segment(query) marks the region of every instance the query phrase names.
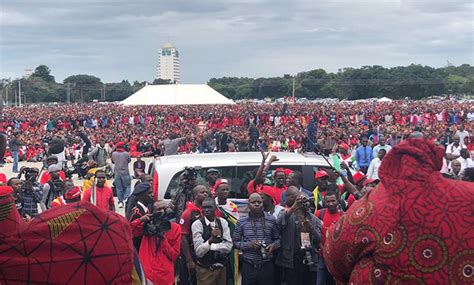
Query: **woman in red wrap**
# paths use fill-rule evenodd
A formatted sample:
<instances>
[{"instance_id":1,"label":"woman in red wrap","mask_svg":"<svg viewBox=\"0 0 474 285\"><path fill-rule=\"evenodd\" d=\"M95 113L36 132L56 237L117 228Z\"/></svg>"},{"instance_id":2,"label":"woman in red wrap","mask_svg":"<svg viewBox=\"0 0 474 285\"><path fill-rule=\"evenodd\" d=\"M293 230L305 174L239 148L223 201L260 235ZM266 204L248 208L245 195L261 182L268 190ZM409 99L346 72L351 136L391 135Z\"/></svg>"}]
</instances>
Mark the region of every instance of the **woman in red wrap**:
<instances>
[{"instance_id":1,"label":"woman in red wrap","mask_svg":"<svg viewBox=\"0 0 474 285\"><path fill-rule=\"evenodd\" d=\"M39 215L29 223L25 223L21 218L16 208L12 194L12 189L8 186L0 186L0 284L144 284L144 275L132 244L132 235L127 221L118 214L102 210L87 202L81 202L69 204L53 208Z\"/></svg>"},{"instance_id":2,"label":"woman in red wrap","mask_svg":"<svg viewBox=\"0 0 474 285\"><path fill-rule=\"evenodd\" d=\"M442 177L440 171L445 150L423 138L411 138L394 147L385 158L380 168L380 182L378 187L356 202L329 230L324 249L324 257L328 268L339 284L474 284L474 217L473 213L474 197L474 183L449 180Z\"/></svg>"}]
</instances>

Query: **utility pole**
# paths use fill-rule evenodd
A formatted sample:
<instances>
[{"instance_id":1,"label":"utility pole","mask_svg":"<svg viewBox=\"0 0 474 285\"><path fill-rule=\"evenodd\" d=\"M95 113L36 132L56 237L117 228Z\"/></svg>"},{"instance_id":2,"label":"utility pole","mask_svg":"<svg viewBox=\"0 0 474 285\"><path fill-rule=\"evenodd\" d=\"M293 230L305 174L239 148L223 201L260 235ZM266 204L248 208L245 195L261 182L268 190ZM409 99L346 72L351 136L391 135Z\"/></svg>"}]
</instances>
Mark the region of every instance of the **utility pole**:
<instances>
[{"instance_id":1,"label":"utility pole","mask_svg":"<svg viewBox=\"0 0 474 285\"><path fill-rule=\"evenodd\" d=\"M102 87L103 90L102 95L101 98L102 96L102 101L105 101L105 84L103 84L103 89Z\"/></svg>"},{"instance_id":2,"label":"utility pole","mask_svg":"<svg viewBox=\"0 0 474 285\"><path fill-rule=\"evenodd\" d=\"M9 84L7 84L5 88L6 94L6 100L5 101L7 107L8 105L8 90Z\"/></svg>"},{"instance_id":3,"label":"utility pole","mask_svg":"<svg viewBox=\"0 0 474 285\"><path fill-rule=\"evenodd\" d=\"M69 105L71 104L70 99L71 91L70 86L70 82L68 82L67 85L67 104Z\"/></svg>"},{"instance_id":4,"label":"utility pole","mask_svg":"<svg viewBox=\"0 0 474 285\"><path fill-rule=\"evenodd\" d=\"M294 103L295 101L295 76L297 75L293 76L292 85L292 99Z\"/></svg>"},{"instance_id":5,"label":"utility pole","mask_svg":"<svg viewBox=\"0 0 474 285\"><path fill-rule=\"evenodd\" d=\"M18 81L18 89L19 97L18 95L19 101L18 100L19 104L20 108L21 106L21 77Z\"/></svg>"}]
</instances>

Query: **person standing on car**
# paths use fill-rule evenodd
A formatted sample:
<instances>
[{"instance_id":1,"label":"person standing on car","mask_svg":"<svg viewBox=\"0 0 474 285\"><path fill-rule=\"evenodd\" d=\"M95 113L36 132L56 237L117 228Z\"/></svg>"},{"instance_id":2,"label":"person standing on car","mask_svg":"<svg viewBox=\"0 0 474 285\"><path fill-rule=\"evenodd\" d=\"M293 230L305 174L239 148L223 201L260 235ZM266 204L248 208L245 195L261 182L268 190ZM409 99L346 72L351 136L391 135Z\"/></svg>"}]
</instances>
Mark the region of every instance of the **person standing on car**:
<instances>
[{"instance_id":1,"label":"person standing on car","mask_svg":"<svg viewBox=\"0 0 474 285\"><path fill-rule=\"evenodd\" d=\"M272 256L273 252L280 247L280 239L276 219L270 214L264 213L263 208L263 204L261 196L257 193L252 193L249 198L249 202L248 206L250 211L248 217L240 218L237 223L233 236L234 246L243 252L242 257L242 285L261 285L274 284L274 266Z\"/></svg>"},{"instance_id":2,"label":"person standing on car","mask_svg":"<svg viewBox=\"0 0 474 285\"><path fill-rule=\"evenodd\" d=\"M123 142L116 143L116 150L112 154L112 161L115 165L114 170L114 183L117 190L118 205L119 209L124 207L124 203L127 199L130 194L131 188L131 178L129 170L129 164L131 160L129 153L125 150L125 146Z\"/></svg>"},{"instance_id":3,"label":"person standing on car","mask_svg":"<svg viewBox=\"0 0 474 285\"><path fill-rule=\"evenodd\" d=\"M196 277L198 285L217 285L226 284L226 267L228 260L228 255L232 249L232 243L229 226L226 220L215 216L216 206L216 202L210 197L206 197L202 203L202 208L203 216L192 224L192 235L194 250L197 258Z\"/></svg>"}]
</instances>

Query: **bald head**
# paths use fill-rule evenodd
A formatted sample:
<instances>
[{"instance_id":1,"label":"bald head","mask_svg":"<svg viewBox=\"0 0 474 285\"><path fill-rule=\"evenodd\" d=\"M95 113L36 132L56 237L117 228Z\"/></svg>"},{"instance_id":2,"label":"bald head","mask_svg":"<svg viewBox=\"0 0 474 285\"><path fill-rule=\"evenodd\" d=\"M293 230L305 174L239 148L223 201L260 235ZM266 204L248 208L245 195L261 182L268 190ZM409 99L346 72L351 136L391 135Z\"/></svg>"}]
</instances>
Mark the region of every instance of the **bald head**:
<instances>
[{"instance_id":1,"label":"bald head","mask_svg":"<svg viewBox=\"0 0 474 285\"><path fill-rule=\"evenodd\" d=\"M300 194L300 192L298 188L294 186L290 186L286 191L286 198L285 202L286 206L290 207L293 205L297 198Z\"/></svg>"},{"instance_id":2,"label":"bald head","mask_svg":"<svg viewBox=\"0 0 474 285\"><path fill-rule=\"evenodd\" d=\"M203 185L199 185L193 188L193 194L196 204L201 205L204 199L210 196L209 190L204 186Z\"/></svg>"}]
</instances>

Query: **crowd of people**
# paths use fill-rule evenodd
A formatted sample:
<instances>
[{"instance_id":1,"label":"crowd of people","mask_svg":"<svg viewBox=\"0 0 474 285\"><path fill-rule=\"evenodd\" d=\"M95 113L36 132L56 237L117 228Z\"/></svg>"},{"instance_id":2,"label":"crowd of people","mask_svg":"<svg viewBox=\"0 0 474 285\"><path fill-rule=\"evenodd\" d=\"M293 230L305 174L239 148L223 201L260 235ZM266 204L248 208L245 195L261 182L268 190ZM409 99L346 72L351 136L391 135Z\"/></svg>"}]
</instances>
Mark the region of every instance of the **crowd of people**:
<instances>
[{"instance_id":1,"label":"crowd of people","mask_svg":"<svg viewBox=\"0 0 474 285\"><path fill-rule=\"evenodd\" d=\"M82 105L46 107L7 108L1 125L7 135L9 148L4 157L13 161L13 171L19 175L2 182L9 187L0 189L0 212L13 216L1 221L32 224L48 221L45 217L59 208L77 210L92 203L103 212L115 213L115 195L119 207L124 208L129 240L137 254L137 272L143 269L142 283L146 278L154 284L257 284L366 284L391 281L401 283L416 280L429 284L441 283L472 284L472 252L474 236L468 231L474 223L471 216L474 190L474 164L471 158L474 111L472 104L449 101L435 104L408 101L393 103L346 103L271 105L240 104L226 107L204 106L170 106L128 107L116 105L100 105L87 109ZM261 151L263 161L248 185L248 213L241 213L229 197L228 177L222 177L217 169L208 169L207 185L197 185L196 173L184 171L177 190L170 201L158 200L152 186L152 177L140 157L200 152L226 152L231 151ZM303 189L303 173L283 168L270 170L273 162L278 161L278 151L315 151L326 155L330 166L312 173L317 184L314 189ZM63 164L69 159L82 162L85 168L72 171L84 179L83 188L75 186ZM17 167L20 156L27 160L29 148L42 149L34 160L44 161L44 170L32 167ZM42 282L43 273L33 272L27 275L28 282ZM443 206L457 203L455 211L445 211ZM113 185L108 181L107 166L114 176ZM1 277L8 281L10 275L0 267ZM128 167L133 157L137 157L131 174ZM19 252L7 251L6 260ZM431 211L437 215L430 220ZM133 186L132 178L139 179ZM21 221L11 211L18 213Z\"/></svg>"},{"instance_id":2,"label":"crowd of people","mask_svg":"<svg viewBox=\"0 0 474 285\"><path fill-rule=\"evenodd\" d=\"M143 155L147 156L180 153L243 151L255 150L259 148L272 151L297 151L310 145L308 130L317 130L317 139L323 151L329 154L335 142L342 141L352 147L356 146L362 134L384 136L392 147L405 138L417 127L429 138L447 145L452 135L465 123L466 129L470 129L474 118L474 109L470 102L446 101L441 102L415 101L395 101L387 103L367 102L350 103L346 102L318 103L267 104L242 103L223 107L214 105L190 106L125 106L113 104L38 106L15 107L6 109L0 125L0 129L9 134L17 134L17 141L13 141L6 153L7 161L14 161L15 156L19 155L19 160L40 161L45 158L45 152L55 132L60 132L67 140L67 153L70 157L79 158L84 151L84 142L76 137L76 131L81 130L96 144L103 143L109 153L117 141L124 141L130 148L131 156ZM462 142L472 151L471 136L462 135ZM168 151L164 151L163 142L168 143Z\"/></svg>"}]
</instances>

